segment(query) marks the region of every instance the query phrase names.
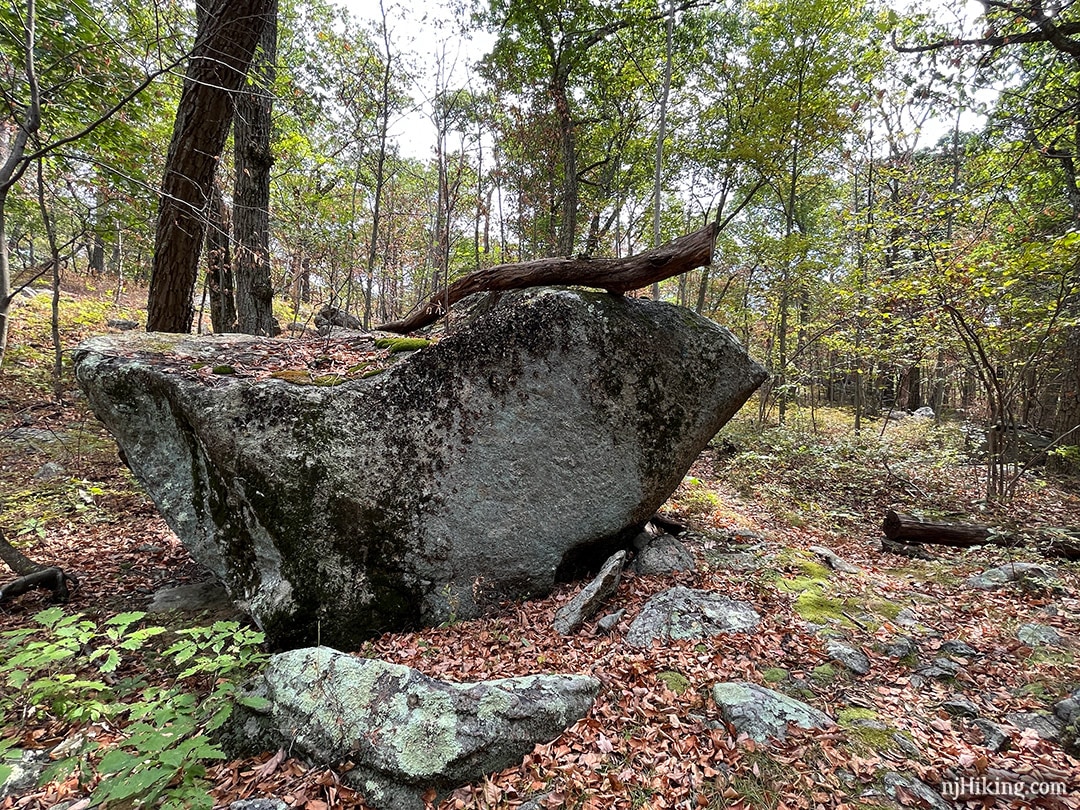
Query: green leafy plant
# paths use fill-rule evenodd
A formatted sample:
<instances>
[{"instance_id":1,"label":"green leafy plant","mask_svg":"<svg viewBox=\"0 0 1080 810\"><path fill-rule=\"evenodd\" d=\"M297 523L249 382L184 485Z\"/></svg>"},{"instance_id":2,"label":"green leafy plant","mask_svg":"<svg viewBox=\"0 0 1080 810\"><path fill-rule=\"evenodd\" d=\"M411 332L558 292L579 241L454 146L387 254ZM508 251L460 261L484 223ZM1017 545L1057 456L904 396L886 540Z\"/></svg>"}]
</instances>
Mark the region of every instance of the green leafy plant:
<instances>
[{"instance_id":1,"label":"green leafy plant","mask_svg":"<svg viewBox=\"0 0 1080 810\"><path fill-rule=\"evenodd\" d=\"M264 662L263 635L231 621L177 631L173 643L159 652L149 647L150 640L169 632L161 626L140 626L145 614L132 611L111 617L99 625L80 614L67 614L56 606L34 616L35 626L0 635L0 680L5 687L0 697L0 711L20 726L43 712L78 726L106 721L123 734L113 746L100 746L87 735L69 756L54 763L42 776L43 783L78 772L86 781L98 776L91 798L93 806L125 804L171 808L211 808L213 803L204 786L205 762L225 757L209 736L225 723L237 702L257 708L263 700L239 694L238 683ZM173 677L163 686L148 686L142 681L121 676L126 658L137 653L160 656L165 670ZM20 756L14 739L0 737L0 761ZM11 774L11 765L0 764L0 780ZM5 733L19 731L12 725Z\"/></svg>"}]
</instances>

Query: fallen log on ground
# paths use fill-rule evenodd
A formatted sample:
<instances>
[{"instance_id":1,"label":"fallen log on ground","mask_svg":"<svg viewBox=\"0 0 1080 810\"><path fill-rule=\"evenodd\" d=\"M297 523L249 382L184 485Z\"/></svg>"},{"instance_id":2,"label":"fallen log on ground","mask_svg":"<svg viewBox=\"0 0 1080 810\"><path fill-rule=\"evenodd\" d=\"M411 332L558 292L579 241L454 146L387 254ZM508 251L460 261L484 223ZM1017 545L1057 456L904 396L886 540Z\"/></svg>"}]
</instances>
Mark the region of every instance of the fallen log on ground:
<instances>
[{"instance_id":1,"label":"fallen log on ground","mask_svg":"<svg viewBox=\"0 0 1080 810\"><path fill-rule=\"evenodd\" d=\"M0 604L35 588L51 589L53 601L66 602L72 589L80 586L77 578L58 567L44 567L31 560L21 551L13 546L0 530L0 559L19 577L0 588ZM73 588L68 587L69 582Z\"/></svg>"},{"instance_id":2,"label":"fallen log on ground","mask_svg":"<svg viewBox=\"0 0 1080 810\"><path fill-rule=\"evenodd\" d=\"M480 292L503 291L550 285L574 285L598 288L617 294L649 285L711 263L719 226L715 222L695 232L634 256L619 258L570 257L548 258L496 266L475 271L458 280L431 298L427 304L402 320L378 325L376 329L404 334L419 329L436 321L452 306L466 296Z\"/></svg>"},{"instance_id":3,"label":"fallen log on ground","mask_svg":"<svg viewBox=\"0 0 1080 810\"><path fill-rule=\"evenodd\" d=\"M929 521L892 510L887 510L883 524L883 529L887 539L883 541L883 550L913 556L911 550L924 544L966 548L985 545L992 545L1005 547L1032 546L1038 549L1043 555L1070 560L1080 560L1080 529L1045 527L1032 531L1030 535L1010 534L993 527L975 524L960 524Z\"/></svg>"},{"instance_id":4,"label":"fallen log on ground","mask_svg":"<svg viewBox=\"0 0 1080 810\"><path fill-rule=\"evenodd\" d=\"M926 520L892 510L887 510L882 528L887 538L896 542L907 543L924 543L965 548L984 545L1010 546L1019 544L1016 538L1005 535L990 527L972 524L939 523Z\"/></svg>"}]
</instances>

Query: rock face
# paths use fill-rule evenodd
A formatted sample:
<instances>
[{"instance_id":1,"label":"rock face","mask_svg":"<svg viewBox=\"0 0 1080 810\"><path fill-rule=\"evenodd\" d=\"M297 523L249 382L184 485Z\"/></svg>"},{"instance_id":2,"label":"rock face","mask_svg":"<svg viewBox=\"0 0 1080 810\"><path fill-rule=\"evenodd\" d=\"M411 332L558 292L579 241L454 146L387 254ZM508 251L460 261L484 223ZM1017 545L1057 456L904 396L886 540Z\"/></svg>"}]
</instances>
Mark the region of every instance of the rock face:
<instances>
[{"instance_id":1,"label":"rock face","mask_svg":"<svg viewBox=\"0 0 1080 810\"><path fill-rule=\"evenodd\" d=\"M245 710L228 730L227 745L235 753L286 748L313 762L329 765L349 760L356 766L345 775L372 807L393 810L423 810L423 793L432 787L441 794L516 763L537 744L551 741L588 712L598 693L600 682L586 676L538 675L465 684L440 682L408 667L372 659L355 658L325 647L298 649L274 656L251 692L269 702L264 711Z\"/></svg>"},{"instance_id":2,"label":"rock face","mask_svg":"<svg viewBox=\"0 0 1080 810\"><path fill-rule=\"evenodd\" d=\"M189 371L199 363L222 363L268 341L231 335L206 338L156 334L111 335L88 340L75 351L76 375L95 412L115 435L133 471L195 559L211 569L279 647L321 642L347 647L376 632L476 615L498 601L546 594L561 570L604 558L639 529L671 493L699 452L767 376L728 332L683 308L603 294L542 290L506 295L493 311L377 375L329 387L214 375L209 383Z\"/></svg>"},{"instance_id":3,"label":"rock face","mask_svg":"<svg viewBox=\"0 0 1080 810\"><path fill-rule=\"evenodd\" d=\"M751 605L711 592L679 586L665 591L649 600L632 623L626 634L626 643L636 647L648 647L656 640L701 639L726 633L749 632L760 624L760 616Z\"/></svg>"}]
</instances>

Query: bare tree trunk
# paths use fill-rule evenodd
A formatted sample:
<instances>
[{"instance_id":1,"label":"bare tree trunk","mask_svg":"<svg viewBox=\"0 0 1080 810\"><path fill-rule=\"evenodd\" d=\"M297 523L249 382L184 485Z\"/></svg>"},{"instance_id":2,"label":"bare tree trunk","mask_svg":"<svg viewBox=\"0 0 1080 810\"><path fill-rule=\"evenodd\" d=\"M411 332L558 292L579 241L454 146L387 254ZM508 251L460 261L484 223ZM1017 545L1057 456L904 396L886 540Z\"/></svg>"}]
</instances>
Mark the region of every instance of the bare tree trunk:
<instances>
[{"instance_id":1,"label":"bare tree trunk","mask_svg":"<svg viewBox=\"0 0 1080 810\"><path fill-rule=\"evenodd\" d=\"M211 321L213 332L219 334L236 331L236 303L230 245L230 221L229 212L224 200L220 182L215 181L212 187L206 243L207 267L207 285L210 299Z\"/></svg>"},{"instance_id":2,"label":"bare tree trunk","mask_svg":"<svg viewBox=\"0 0 1080 810\"><path fill-rule=\"evenodd\" d=\"M194 314L193 297L211 187L233 116L235 95L241 86L251 62L266 17L272 6L272 0L213 0L204 8L186 75L169 148L162 185L148 303L147 330L185 333L191 330Z\"/></svg>"},{"instance_id":3,"label":"bare tree trunk","mask_svg":"<svg viewBox=\"0 0 1080 810\"><path fill-rule=\"evenodd\" d=\"M234 118L235 180L233 205L237 330L243 334L274 335L277 329L272 310L273 293L269 247L269 199L270 174L274 161L270 147L277 36L277 0L269 0L248 83L237 95Z\"/></svg>"}]
</instances>

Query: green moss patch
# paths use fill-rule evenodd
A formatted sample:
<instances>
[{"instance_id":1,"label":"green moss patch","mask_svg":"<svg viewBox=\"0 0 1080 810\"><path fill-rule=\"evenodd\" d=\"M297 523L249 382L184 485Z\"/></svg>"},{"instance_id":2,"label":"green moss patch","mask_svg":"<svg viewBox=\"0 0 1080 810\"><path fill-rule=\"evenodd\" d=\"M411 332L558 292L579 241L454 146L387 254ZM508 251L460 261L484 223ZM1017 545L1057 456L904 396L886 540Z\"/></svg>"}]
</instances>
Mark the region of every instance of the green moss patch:
<instances>
[{"instance_id":1,"label":"green moss patch","mask_svg":"<svg viewBox=\"0 0 1080 810\"><path fill-rule=\"evenodd\" d=\"M773 684L782 682L790 678L788 670L778 667L771 667L762 671L761 676L766 683Z\"/></svg>"},{"instance_id":2,"label":"green moss patch","mask_svg":"<svg viewBox=\"0 0 1080 810\"><path fill-rule=\"evenodd\" d=\"M690 682L688 678L681 673L676 671L665 671L657 675L657 680L661 682L664 686L677 695L685 693L690 687Z\"/></svg>"},{"instance_id":3,"label":"green moss patch","mask_svg":"<svg viewBox=\"0 0 1080 810\"><path fill-rule=\"evenodd\" d=\"M391 353L395 353L419 350L429 345L432 341L421 338L395 338L387 337L378 339L374 342L377 348L388 349Z\"/></svg>"},{"instance_id":4,"label":"green moss patch","mask_svg":"<svg viewBox=\"0 0 1080 810\"><path fill-rule=\"evenodd\" d=\"M811 670L811 677L815 680L821 683L825 683L834 680L838 677L838 671L830 662L816 667Z\"/></svg>"}]
</instances>

